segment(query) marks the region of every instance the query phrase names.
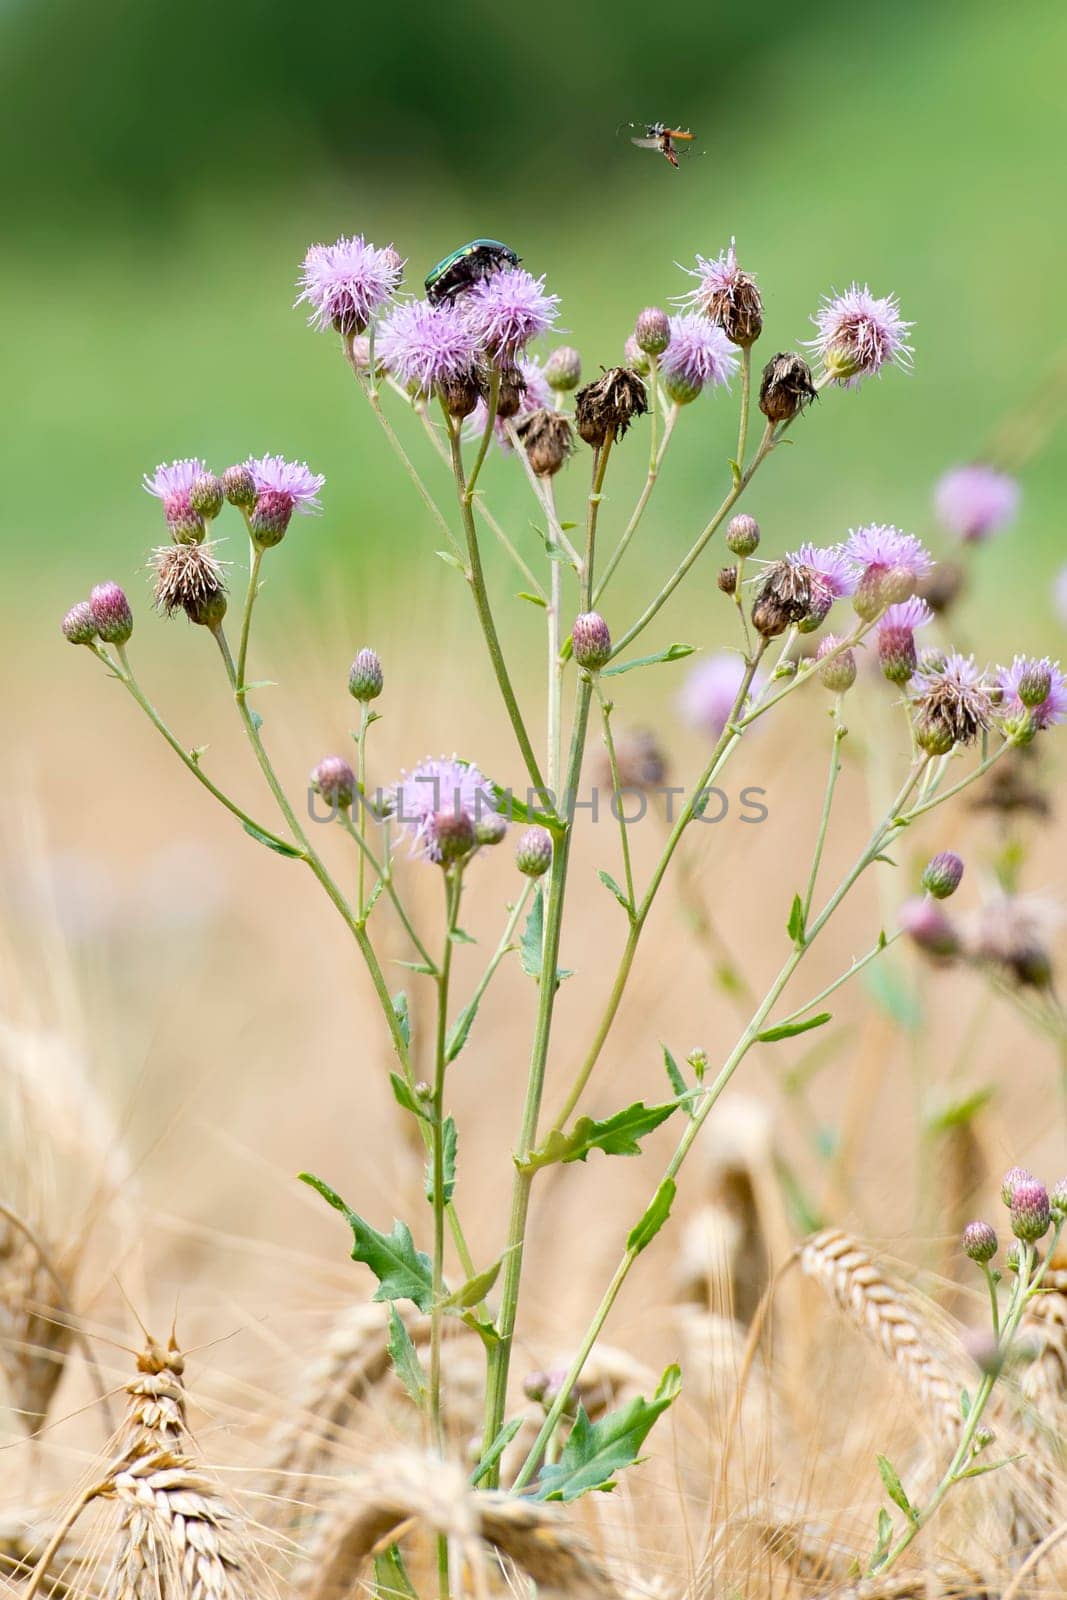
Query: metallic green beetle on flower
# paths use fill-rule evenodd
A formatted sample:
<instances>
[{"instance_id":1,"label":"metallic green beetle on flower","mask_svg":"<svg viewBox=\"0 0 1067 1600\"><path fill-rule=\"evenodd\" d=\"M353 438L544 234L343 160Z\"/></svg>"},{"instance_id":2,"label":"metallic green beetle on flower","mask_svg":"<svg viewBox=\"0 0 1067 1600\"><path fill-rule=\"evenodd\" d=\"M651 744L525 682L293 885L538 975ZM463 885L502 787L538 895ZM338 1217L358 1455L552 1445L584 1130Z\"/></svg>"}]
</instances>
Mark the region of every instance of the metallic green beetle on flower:
<instances>
[{"instance_id":1,"label":"metallic green beetle on flower","mask_svg":"<svg viewBox=\"0 0 1067 1600\"><path fill-rule=\"evenodd\" d=\"M500 241L480 237L448 254L430 270L425 281L426 296L432 304L454 299L477 282L504 268L517 266L520 259L516 253Z\"/></svg>"}]
</instances>

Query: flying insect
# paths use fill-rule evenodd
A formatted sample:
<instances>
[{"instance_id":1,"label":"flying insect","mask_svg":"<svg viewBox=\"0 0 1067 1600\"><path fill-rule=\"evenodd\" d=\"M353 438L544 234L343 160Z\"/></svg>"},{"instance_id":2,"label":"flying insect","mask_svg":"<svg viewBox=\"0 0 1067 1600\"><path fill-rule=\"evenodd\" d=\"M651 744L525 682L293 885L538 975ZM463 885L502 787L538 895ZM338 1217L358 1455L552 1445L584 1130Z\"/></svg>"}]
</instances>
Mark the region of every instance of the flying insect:
<instances>
[{"instance_id":1,"label":"flying insect","mask_svg":"<svg viewBox=\"0 0 1067 1600\"><path fill-rule=\"evenodd\" d=\"M670 128L660 122L649 125L643 125L644 131L643 135L631 137L631 143L640 148L658 150L675 169L679 166L678 153L675 147L678 141L687 146L694 138L692 131Z\"/></svg>"},{"instance_id":2,"label":"flying insect","mask_svg":"<svg viewBox=\"0 0 1067 1600\"><path fill-rule=\"evenodd\" d=\"M495 272L518 265L520 258L511 248L497 240L478 238L449 253L431 269L425 280L425 289L428 300L434 305L452 300Z\"/></svg>"}]
</instances>

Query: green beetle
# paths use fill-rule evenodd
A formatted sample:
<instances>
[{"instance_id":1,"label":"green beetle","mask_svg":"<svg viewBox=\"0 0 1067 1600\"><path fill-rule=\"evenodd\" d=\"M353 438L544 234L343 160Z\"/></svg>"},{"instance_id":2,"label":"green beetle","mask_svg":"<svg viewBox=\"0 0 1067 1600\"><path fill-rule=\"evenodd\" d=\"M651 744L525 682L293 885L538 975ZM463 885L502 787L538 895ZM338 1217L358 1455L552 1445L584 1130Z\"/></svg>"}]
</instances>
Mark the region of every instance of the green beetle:
<instances>
[{"instance_id":1,"label":"green beetle","mask_svg":"<svg viewBox=\"0 0 1067 1600\"><path fill-rule=\"evenodd\" d=\"M520 259L514 251L499 241L483 238L474 240L451 252L432 268L425 280L425 289L428 300L434 304L453 299L481 280L506 267L515 267Z\"/></svg>"}]
</instances>

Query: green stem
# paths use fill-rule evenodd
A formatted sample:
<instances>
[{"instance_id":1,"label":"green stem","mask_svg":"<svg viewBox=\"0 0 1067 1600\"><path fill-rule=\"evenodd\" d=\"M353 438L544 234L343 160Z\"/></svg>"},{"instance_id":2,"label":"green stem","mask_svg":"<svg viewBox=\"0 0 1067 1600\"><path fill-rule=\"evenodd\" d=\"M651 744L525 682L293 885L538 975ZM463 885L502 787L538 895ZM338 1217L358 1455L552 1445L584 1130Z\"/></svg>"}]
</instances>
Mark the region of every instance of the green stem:
<instances>
[{"instance_id":1,"label":"green stem","mask_svg":"<svg viewBox=\"0 0 1067 1600\"><path fill-rule=\"evenodd\" d=\"M608 563L596 589L593 599L594 605L598 604L610 579L618 566L637 530L655 487L681 408L677 403L673 403L666 417L662 439L658 451L653 452L646 481L630 519Z\"/></svg>"},{"instance_id":2,"label":"green stem","mask_svg":"<svg viewBox=\"0 0 1067 1600\"><path fill-rule=\"evenodd\" d=\"M745 457L750 410L751 372L751 346L743 346L741 354L741 400L736 461L739 473L743 473Z\"/></svg>"},{"instance_id":3,"label":"green stem","mask_svg":"<svg viewBox=\"0 0 1067 1600\"><path fill-rule=\"evenodd\" d=\"M246 675L251 619L259 584L259 575L263 554L263 549L250 538L250 562L248 586L242 617L235 673L234 686L239 702L243 703L246 692ZM216 631L216 638L222 641L221 628Z\"/></svg>"},{"instance_id":4,"label":"green stem","mask_svg":"<svg viewBox=\"0 0 1067 1600\"><path fill-rule=\"evenodd\" d=\"M357 804L362 807L366 793L366 737L372 718L368 701L362 699L358 747L357 778ZM364 845L357 835L360 846L358 861L357 902L360 919L366 920L365 867L367 852ZM394 892L390 896L407 927L406 919L399 906ZM422 954L421 944L415 939L416 946ZM392 884L386 884L387 891Z\"/></svg>"},{"instance_id":5,"label":"green stem","mask_svg":"<svg viewBox=\"0 0 1067 1600\"><path fill-rule=\"evenodd\" d=\"M447 1054L449 992L454 938L462 889L462 870L458 865L445 873L446 925L442 955L437 968L437 1003L431 1135L433 1242L429 1401L432 1434L439 1456L445 1457L445 1441L441 1407L441 1334L444 1293L445 1197L444 1100Z\"/></svg>"},{"instance_id":6,"label":"green stem","mask_svg":"<svg viewBox=\"0 0 1067 1600\"><path fill-rule=\"evenodd\" d=\"M792 1024L813 1010L898 940L903 934L899 929L882 939L861 957L855 959L847 970L841 974L817 994L783 1018L780 1025Z\"/></svg>"},{"instance_id":7,"label":"green stem","mask_svg":"<svg viewBox=\"0 0 1067 1600\"><path fill-rule=\"evenodd\" d=\"M628 911L632 917L635 904L635 891L627 824L624 811L615 744L610 722L611 704L604 697L598 676L595 683L595 689L601 712L604 739L608 754L614 805L617 812L628 902Z\"/></svg>"},{"instance_id":8,"label":"green stem","mask_svg":"<svg viewBox=\"0 0 1067 1600\"><path fill-rule=\"evenodd\" d=\"M512 942L519 922L527 905L534 886L533 882L527 878L520 896L510 911L504 931L496 948L464 1009L464 1014L473 1014L477 1009L502 960L514 947Z\"/></svg>"},{"instance_id":9,"label":"green stem","mask_svg":"<svg viewBox=\"0 0 1067 1600\"><path fill-rule=\"evenodd\" d=\"M803 916L805 924L809 915L826 840L837 779L841 769L839 747L848 730L841 721L843 697L838 693L830 714L833 720L830 761L819 828L803 904Z\"/></svg>"},{"instance_id":10,"label":"green stem","mask_svg":"<svg viewBox=\"0 0 1067 1600\"><path fill-rule=\"evenodd\" d=\"M428 975L436 978L438 974L437 966L417 932L398 894L392 872L391 862L382 863L368 844L362 832L355 824L349 810L339 810L338 815L342 826L358 847L361 866L365 857L377 875L407 934L422 961L430 970ZM360 895L362 909L358 920L364 923L367 919L367 911Z\"/></svg>"}]
</instances>

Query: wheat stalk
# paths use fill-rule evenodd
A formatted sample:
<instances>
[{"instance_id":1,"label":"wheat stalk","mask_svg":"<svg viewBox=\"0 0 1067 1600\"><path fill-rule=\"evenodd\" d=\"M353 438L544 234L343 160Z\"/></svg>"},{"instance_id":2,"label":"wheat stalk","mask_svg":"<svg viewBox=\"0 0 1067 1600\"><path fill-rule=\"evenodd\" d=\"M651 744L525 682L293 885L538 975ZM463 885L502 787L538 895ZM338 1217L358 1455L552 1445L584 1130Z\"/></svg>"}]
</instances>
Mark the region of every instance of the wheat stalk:
<instances>
[{"instance_id":1,"label":"wheat stalk","mask_svg":"<svg viewBox=\"0 0 1067 1600\"><path fill-rule=\"evenodd\" d=\"M940 1350L918 1296L879 1265L865 1247L840 1230L828 1230L806 1241L799 1258L803 1272L821 1285L854 1324L891 1361L946 1441L955 1447L962 1427L959 1398L963 1380Z\"/></svg>"}]
</instances>

